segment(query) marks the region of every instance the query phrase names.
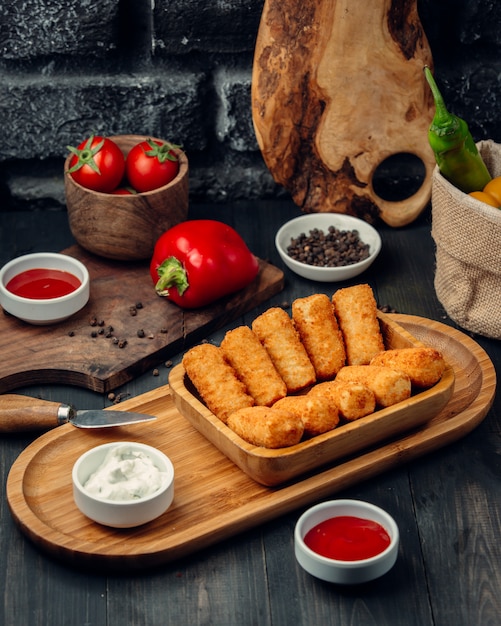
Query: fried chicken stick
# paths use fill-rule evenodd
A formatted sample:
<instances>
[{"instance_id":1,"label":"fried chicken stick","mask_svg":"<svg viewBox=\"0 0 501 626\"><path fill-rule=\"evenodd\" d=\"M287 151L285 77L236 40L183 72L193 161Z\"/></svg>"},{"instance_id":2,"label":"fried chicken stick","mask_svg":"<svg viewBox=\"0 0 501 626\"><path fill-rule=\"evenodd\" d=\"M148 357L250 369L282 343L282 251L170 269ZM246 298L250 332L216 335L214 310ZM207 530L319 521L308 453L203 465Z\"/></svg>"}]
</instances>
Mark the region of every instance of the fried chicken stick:
<instances>
[{"instance_id":1,"label":"fried chicken stick","mask_svg":"<svg viewBox=\"0 0 501 626\"><path fill-rule=\"evenodd\" d=\"M289 393L301 390L314 383L316 379L315 370L301 341L290 317L282 308L274 307L267 310L255 319L252 324L252 329L268 353L275 367L286 384Z\"/></svg>"},{"instance_id":2,"label":"fried chicken stick","mask_svg":"<svg viewBox=\"0 0 501 626\"><path fill-rule=\"evenodd\" d=\"M376 403L374 392L364 384L356 382L343 382L335 380L320 383L316 385L308 392L307 396L322 396L328 398L330 402L337 406L341 418L347 421L353 421L370 414L374 412Z\"/></svg>"},{"instance_id":3,"label":"fried chicken stick","mask_svg":"<svg viewBox=\"0 0 501 626\"><path fill-rule=\"evenodd\" d=\"M333 305L328 296L324 294L316 294L294 300L292 304L292 318L301 340L315 369L317 380L328 380L333 379L341 367L345 365L346 355L342 334L339 328L334 312Z\"/></svg>"},{"instance_id":4,"label":"fried chicken stick","mask_svg":"<svg viewBox=\"0 0 501 626\"><path fill-rule=\"evenodd\" d=\"M377 355L371 360L371 365L385 366L400 370L404 372L410 377L412 385L418 388L424 388L431 387L439 381L445 370L446 364L441 353L436 349L429 347L411 347L405 348L388 350Z\"/></svg>"},{"instance_id":5,"label":"fried chicken stick","mask_svg":"<svg viewBox=\"0 0 501 626\"><path fill-rule=\"evenodd\" d=\"M340 370L336 377L336 381L343 382L357 382L367 386L373 391L377 404L382 407L387 407L409 398L411 394L411 382L408 376L404 373L387 367L370 365L355 365L353 366L346 366Z\"/></svg>"},{"instance_id":6,"label":"fried chicken stick","mask_svg":"<svg viewBox=\"0 0 501 626\"><path fill-rule=\"evenodd\" d=\"M365 283L351 287L340 289L333 294L332 298L336 316L344 339L348 365L367 365L374 356L385 349L377 315L377 305L371 287Z\"/></svg>"},{"instance_id":7,"label":"fried chicken stick","mask_svg":"<svg viewBox=\"0 0 501 626\"><path fill-rule=\"evenodd\" d=\"M302 420L288 411L260 406L240 409L231 414L228 420L228 426L244 440L254 445L269 448L284 448L299 443L303 434L304 428Z\"/></svg>"},{"instance_id":8,"label":"fried chicken stick","mask_svg":"<svg viewBox=\"0 0 501 626\"><path fill-rule=\"evenodd\" d=\"M208 343L204 343L191 348L183 357L182 363L191 381L210 411L225 423L227 423L229 415L238 409L255 405L254 399L248 394L245 386L238 378L235 371L225 358L222 350L218 347Z\"/></svg>"},{"instance_id":9,"label":"fried chicken stick","mask_svg":"<svg viewBox=\"0 0 501 626\"><path fill-rule=\"evenodd\" d=\"M335 428L339 422L339 414L337 406L330 401L329 398L318 395L314 396L306 395L290 396L280 399L272 408L285 410L297 416L303 421L304 427L304 434L308 436L315 436L329 431Z\"/></svg>"},{"instance_id":10,"label":"fried chicken stick","mask_svg":"<svg viewBox=\"0 0 501 626\"><path fill-rule=\"evenodd\" d=\"M285 397L287 393L287 387L275 367L268 353L259 340L255 333L247 326L241 326L227 332L220 346L226 358L235 370L238 376L246 386L249 393L254 399L257 405L270 406L279 399Z\"/></svg>"}]
</instances>

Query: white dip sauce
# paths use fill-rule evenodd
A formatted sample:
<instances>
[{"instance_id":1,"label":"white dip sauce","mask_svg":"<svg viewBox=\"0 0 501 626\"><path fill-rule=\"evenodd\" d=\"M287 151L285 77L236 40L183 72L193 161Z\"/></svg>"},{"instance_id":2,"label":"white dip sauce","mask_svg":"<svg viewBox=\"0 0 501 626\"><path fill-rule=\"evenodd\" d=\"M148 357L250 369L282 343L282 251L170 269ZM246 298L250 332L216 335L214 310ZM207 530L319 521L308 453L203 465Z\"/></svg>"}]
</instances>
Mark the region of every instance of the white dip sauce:
<instances>
[{"instance_id":1,"label":"white dip sauce","mask_svg":"<svg viewBox=\"0 0 501 626\"><path fill-rule=\"evenodd\" d=\"M151 458L141 450L126 446L111 448L100 467L90 477L84 485L85 491L101 499L118 500L136 500L153 494L160 489L166 477L166 473L159 470L154 464Z\"/></svg>"}]
</instances>

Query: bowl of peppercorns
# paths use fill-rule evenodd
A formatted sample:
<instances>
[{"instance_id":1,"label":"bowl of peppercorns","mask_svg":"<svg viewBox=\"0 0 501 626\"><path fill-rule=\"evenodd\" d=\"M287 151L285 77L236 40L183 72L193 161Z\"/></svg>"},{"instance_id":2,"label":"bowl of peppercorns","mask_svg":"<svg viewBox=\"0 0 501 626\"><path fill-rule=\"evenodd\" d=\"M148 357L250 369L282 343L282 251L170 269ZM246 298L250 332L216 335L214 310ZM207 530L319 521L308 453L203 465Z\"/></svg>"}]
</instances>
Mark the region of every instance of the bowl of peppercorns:
<instances>
[{"instance_id":1,"label":"bowl of peppercorns","mask_svg":"<svg viewBox=\"0 0 501 626\"><path fill-rule=\"evenodd\" d=\"M275 242L277 250L282 260L289 269L305 278L321 282L337 282L347 280L360 274L369 268L381 251L381 239L377 230L367 222L349 215L332 213L315 213L300 216L285 223L277 232Z\"/></svg>"}]
</instances>

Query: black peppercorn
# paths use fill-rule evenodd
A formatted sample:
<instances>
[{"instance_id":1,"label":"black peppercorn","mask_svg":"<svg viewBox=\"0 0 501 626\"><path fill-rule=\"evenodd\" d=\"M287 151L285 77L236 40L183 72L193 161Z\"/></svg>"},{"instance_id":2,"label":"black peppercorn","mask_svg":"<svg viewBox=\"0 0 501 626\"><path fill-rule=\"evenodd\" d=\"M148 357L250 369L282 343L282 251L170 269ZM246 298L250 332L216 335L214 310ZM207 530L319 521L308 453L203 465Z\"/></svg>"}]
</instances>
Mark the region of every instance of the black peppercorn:
<instances>
[{"instance_id":1,"label":"black peppercorn","mask_svg":"<svg viewBox=\"0 0 501 626\"><path fill-rule=\"evenodd\" d=\"M310 265L320 267L340 267L357 263L369 257L370 253L369 246L362 241L357 230L347 231L340 230L333 226L329 226L327 233L317 228L310 230L308 235L301 233L297 238L291 238L291 242L287 248L288 255L295 260Z\"/></svg>"}]
</instances>

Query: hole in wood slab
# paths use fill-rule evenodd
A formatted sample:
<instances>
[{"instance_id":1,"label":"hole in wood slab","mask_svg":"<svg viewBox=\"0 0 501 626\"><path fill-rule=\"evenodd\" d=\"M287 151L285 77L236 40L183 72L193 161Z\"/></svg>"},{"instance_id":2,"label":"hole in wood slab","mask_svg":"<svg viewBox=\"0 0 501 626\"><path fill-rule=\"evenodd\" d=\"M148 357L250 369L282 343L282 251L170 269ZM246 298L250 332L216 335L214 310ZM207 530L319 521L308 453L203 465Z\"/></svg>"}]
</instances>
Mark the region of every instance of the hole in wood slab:
<instances>
[{"instance_id":1,"label":"hole in wood slab","mask_svg":"<svg viewBox=\"0 0 501 626\"><path fill-rule=\"evenodd\" d=\"M420 188L424 181L426 174L426 169L422 160L414 154L406 153L399 153L390 156L379 164L376 169L373 176L372 183L374 191L379 197L385 200L394 202L404 200L414 195Z\"/></svg>"}]
</instances>

